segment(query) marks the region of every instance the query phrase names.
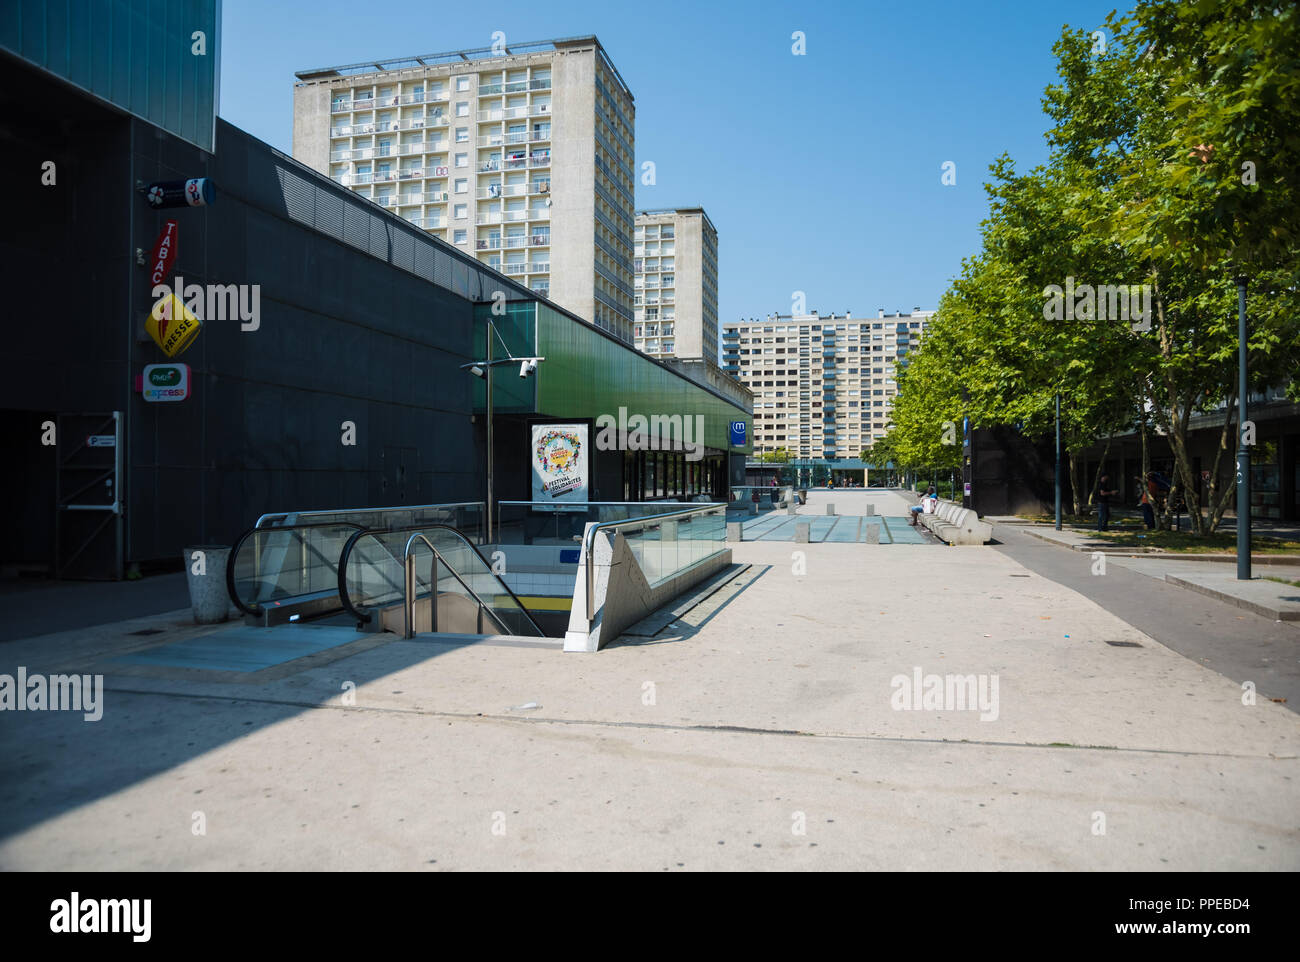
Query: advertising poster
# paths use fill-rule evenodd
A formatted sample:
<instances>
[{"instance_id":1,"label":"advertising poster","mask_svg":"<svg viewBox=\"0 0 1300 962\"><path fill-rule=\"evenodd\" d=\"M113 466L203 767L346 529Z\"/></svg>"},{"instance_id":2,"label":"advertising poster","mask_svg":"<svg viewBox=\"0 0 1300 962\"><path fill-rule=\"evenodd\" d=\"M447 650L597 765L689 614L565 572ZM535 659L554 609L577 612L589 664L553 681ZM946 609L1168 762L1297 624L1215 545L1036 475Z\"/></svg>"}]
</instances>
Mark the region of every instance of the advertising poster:
<instances>
[{"instance_id":1,"label":"advertising poster","mask_svg":"<svg viewBox=\"0 0 1300 962\"><path fill-rule=\"evenodd\" d=\"M530 455L532 471L532 501L547 504L573 503L575 510L585 510L589 488L588 451L588 426L584 424L536 424L531 427Z\"/></svg>"}]
</instances>

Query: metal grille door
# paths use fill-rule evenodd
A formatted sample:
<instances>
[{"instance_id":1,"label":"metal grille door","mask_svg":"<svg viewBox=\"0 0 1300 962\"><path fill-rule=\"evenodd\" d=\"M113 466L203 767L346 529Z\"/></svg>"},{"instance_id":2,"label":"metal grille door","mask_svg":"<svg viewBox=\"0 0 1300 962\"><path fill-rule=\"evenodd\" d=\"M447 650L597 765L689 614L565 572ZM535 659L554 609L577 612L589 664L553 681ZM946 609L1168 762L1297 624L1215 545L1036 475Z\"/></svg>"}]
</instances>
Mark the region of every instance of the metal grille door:
<instances>
[{"instance_id":1,"label":"metal grille door","mask_svg":"<svg viewBox=\"0 0 1300 962\"><path fill-rule=\"evenodd\" d=\"M124 455L123 412L92 414L60 414L57 419L56 530L55 573L57 578L100 580L120 580L123 575L123 502L120 482Z\"/></svg>"}]
</instances>

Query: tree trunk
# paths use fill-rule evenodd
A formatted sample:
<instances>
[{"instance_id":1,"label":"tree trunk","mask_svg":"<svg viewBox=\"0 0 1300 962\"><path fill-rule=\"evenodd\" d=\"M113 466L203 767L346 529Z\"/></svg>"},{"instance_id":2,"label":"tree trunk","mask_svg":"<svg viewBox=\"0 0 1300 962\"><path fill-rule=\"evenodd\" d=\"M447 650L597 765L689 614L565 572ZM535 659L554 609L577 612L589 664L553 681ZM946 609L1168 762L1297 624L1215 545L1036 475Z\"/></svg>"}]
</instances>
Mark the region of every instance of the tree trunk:
<instances>
[{"instance_id":1,"label":"tree trunk","mask_svg":"<svg viewBox=\"0 0 1300 962\"><path fill-rule=\"evenodd\" d=\"M1148 431L1148 414L1144 397L1139 399L1141 448L1141 476L1139 480L1142 492L1146 497L1154 518L1156 505L1150 500L1150 486L1148 480L1152 472ZM1161 517L1156 517L1157 530L1166 530L1165 518Z\"/></svg>"},{"instance_id":2,"label":"tree trunk","mask_svg":"<svg viewBox=\"0 0 1300 962\"><path fill-rule=\"evenodd\" d=\"M1110 448L1113 440L1114 432L1112 432L1108 438L1097 467L1091 487L1088 500L1089 505L1095 503L1101 475L1105 472L1105 467Z\"/></svg>"},{"instance_id":3,"label":"tree trunk","mask_svg":"<svg viewBox=\"0 0 1300 962\"><path fill-rule=\"evenodd\" d=\"M1220 468L1225 451L1235 464L1235 452L1229 451L1230 428L1234 422L1234 413L1236 409L1237 393L1234 391L1229 398L1225 419L1215 453L1206 498L1210 513L1206 528L1206 533L1214 533L1235 492L1235 470L1220 491Z\"/></svg>"},{"instance_id":4,"label":"tree trunk","mask_svg":"<svg viewBox=\"0 0 1300 962\"><path fill-rule=\"evenodd\" d=\"M1067 449L1069 478L1071 490L1070 494L1072 507L1071 514L1077 517L1081 515L1083 507L1081 496L1082 490L1083 467L1082 460L1075 449Z\"/></svg>"}]
</instances>

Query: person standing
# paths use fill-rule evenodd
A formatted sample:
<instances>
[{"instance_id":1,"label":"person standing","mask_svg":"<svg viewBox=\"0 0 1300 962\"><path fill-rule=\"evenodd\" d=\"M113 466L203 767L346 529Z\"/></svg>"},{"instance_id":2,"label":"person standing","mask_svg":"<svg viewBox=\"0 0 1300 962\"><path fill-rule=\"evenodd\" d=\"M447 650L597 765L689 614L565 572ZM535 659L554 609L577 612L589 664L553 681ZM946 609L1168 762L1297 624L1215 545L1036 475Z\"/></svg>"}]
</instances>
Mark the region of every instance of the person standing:
<instances>
[{"instance_id":1,"label":"person standing","mask_svg":"<svg viewBox=\"0 0 1300 962\"><path fill-rule=\"evenodd\" d=\"M1098 501L1098 531L1103 532L1108 530L1110 511L1110 498L1119 493L1110 487L1112 483L1108 474L1103 473L1099 480Z\"/></svg>"},{"instance_id":2,"label":"person standing","mask_svg":"<svg viewBox=\"0 0 1300 962\"><path fill-rule=\"evenodd\" d=\"M1147 478L1141 478L1141 494L1139 500L1139 505L1143 515L1144 526L1148 531L1155 528L1154 512L1150 487L1152 482Z\"/></svg>"}]
</instances>

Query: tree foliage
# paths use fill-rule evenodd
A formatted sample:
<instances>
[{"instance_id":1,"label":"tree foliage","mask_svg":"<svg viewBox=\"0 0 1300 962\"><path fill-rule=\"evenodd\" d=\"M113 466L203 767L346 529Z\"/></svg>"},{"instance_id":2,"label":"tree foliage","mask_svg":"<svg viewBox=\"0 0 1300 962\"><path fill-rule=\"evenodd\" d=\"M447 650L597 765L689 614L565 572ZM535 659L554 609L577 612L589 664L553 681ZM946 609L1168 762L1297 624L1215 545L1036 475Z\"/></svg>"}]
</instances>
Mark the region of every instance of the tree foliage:
<instances>
[{"instance_id":1,"label":"tree foliage","mask_svg":"<svg viewBox=\"0 0 1300 962\"><path fill-rule=\"evenodd\" d=\"M1099 54L1089 33L1065 28L1054 47L1059 80L1044 91L1048 163L1021 174L1005 154L990 165L989 214L981 225L981 250L966 261L941 301L921 350L901 377L887 446L908 466L946 466L961 455L947 427L967 413L977 425L1012 424L1031 436L1051 431L1056 395L1062 398L1062 434L1070 459L1076 512L1091 486L1078 474L1081 451L1122 431L1152 427L1167 435L1176 462L1176 494L1186 499L1194 531L1212 529L1232 495L1230 416L1224 424L1212 477L1201 504L1188 446L1190 417L1236 400L1236 277L1247 277L1251 294L1249 360L1253 390L1294 378L1300 368L1300 192L1300 19L1294 6L1233 0L1183 3L1147 0L1128 17L1106 21L1111 40ZM1129 304L1052 296L1063 290L1130 289L1145 293ZM1122 306L1145 307L1148 321L1115 316Z\"/></svg>"}]
</instances>

